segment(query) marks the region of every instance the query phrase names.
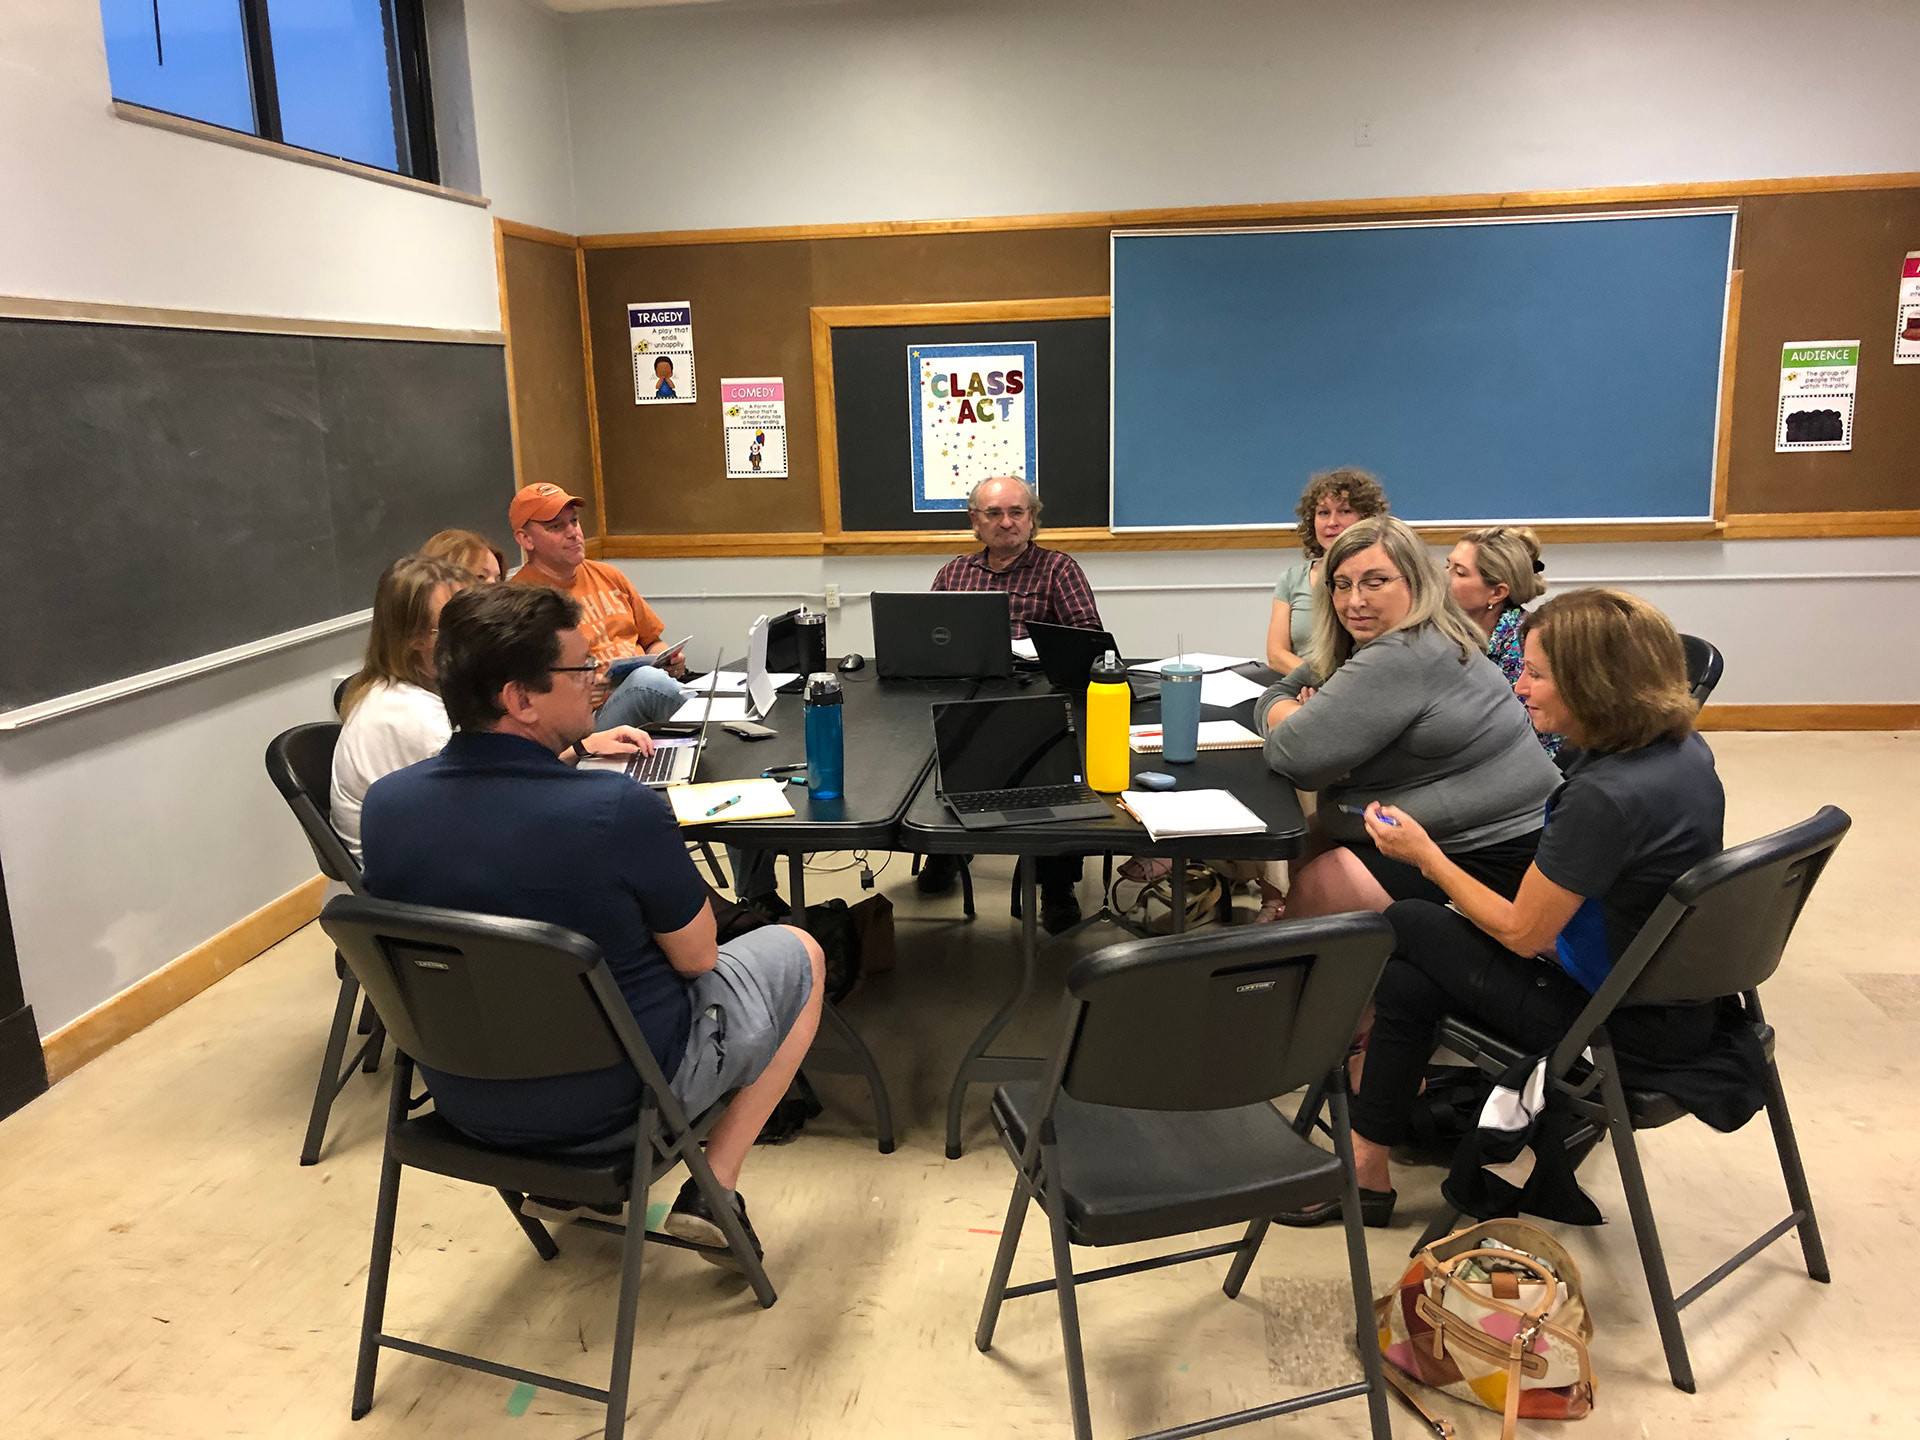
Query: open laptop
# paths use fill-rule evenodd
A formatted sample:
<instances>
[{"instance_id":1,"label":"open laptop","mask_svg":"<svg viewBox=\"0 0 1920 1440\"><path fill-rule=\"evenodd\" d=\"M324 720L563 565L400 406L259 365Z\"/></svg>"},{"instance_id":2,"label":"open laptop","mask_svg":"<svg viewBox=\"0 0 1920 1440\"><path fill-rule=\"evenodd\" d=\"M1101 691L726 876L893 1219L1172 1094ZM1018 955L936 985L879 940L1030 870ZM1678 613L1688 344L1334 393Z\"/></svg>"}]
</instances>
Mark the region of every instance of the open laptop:
<instances>
[{"instance_id":1,"label":"open laptop","mask_svg":"<svg viewBox=\"0 0 1920 1440\"><path fill-rule=\"evenodd\" d=\"M691 783L706 742L717 686L708 686L699 734L691 739L656 737L654 751L651 756L631 755L622 762L611 759L600 761L589 760L582 763L594 768L619 769L630 778L657 789ZM716 655L714 667L718 670L722 653Z\"/></svg>"},{"instance_id":2,"label":"open laptop","mask_svg":"<svg viewBox=\"0 0 1920 1440\"><path fill-rule=\"evenodd\" d=\"M1034 643L1037 660L1047 680L1057 691L1083 693L1089 684L1092 665L1106 652L1122 653L1110 632L1029 621L1027 627L1029 637ZM1133 701L1154 700L1159 695L1159 676L1128 673L1127 680Z\"/></svg>"},{"instance_id":3,"label":"open laptop","mask_svg":"<svg viewBox=\"0 0 1920 1440\"><path fill-rule=\"evenodd\" d=\"M937 762L937 794L966 829L986 829L1056 821L1103 818L1113 813L1109 805L1085 784L1082 753L1067 700L1058 694L943 703L932 706Z\"/></svg>"},{"instance_id":4,"label":"open laptop","mask_svg":"<svg viewBox=\"0 0 1920 1440\"><path fill-rule=\"evenodd\" d=\"M873 593L870 598L877 674L882 678L1008 678L1012 675L1011 622L1008 596L1002 591Z\"/></svg>"}]
</instances>

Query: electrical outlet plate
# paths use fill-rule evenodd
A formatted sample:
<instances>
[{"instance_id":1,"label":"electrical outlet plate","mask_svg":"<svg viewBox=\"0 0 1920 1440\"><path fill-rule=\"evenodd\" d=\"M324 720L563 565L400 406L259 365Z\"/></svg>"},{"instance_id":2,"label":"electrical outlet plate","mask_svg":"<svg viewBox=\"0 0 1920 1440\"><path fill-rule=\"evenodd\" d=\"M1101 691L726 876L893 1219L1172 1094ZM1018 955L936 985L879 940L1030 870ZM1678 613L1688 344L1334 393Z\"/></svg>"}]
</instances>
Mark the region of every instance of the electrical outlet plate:
<instances>
[{"instance_id":1,"label":"electrical outlet plate","mask_svg":"<svg viewBox=\"0 0 1920 1440\"><path fill-rule=\"evenodd\" d=\"M840 608L840 590L838 584L826 584L824 592L825 607L830 610Z\"/></svg>"}]
</instances>

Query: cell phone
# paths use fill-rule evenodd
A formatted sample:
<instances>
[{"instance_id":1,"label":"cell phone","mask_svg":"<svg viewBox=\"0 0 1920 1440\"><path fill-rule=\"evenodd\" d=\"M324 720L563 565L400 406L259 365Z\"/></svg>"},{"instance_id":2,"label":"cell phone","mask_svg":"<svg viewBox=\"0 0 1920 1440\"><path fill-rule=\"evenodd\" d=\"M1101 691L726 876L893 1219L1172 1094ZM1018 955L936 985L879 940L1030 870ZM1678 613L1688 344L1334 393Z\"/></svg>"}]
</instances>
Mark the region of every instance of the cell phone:
<instances>
[{"instance_id":1,"label":"cell phone","mask_svg":"<svg viewBox=\"0 0 1920 1440\"><path fill-rule=\"evenodd\" d=\"M742 720L722 722L722 728L746 740L756 741L774 737L778 734L777 730L751 721Z\"/></svg>"},{"instance_id":2,"label":"cell phone","mask_svg":"<svg viewBox=\"0 0 1920 1440\"><path fill-rule=\"evenodd\" d=\"M665 721L656 721L637 727L656 737L686 737L699 735L702 726L696 723Z\"/></svg>"}]
</instances>

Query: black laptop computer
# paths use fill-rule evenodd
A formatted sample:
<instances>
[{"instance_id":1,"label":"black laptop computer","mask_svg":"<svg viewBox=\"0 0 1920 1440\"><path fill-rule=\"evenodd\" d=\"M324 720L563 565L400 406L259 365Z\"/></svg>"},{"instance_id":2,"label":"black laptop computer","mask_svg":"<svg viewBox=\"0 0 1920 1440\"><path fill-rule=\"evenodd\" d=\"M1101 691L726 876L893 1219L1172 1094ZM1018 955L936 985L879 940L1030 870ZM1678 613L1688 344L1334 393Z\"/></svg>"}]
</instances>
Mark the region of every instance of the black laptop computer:
<instances>
[{"instance_id":1,"label":"black laptop computer","mask_svg":"<svg viewBox=\"0 0 1920 1440\"><path fill-rule=\"evenodd\" d=\"M1091 668L1101 655L1110 651L1118 655L1120 651L1110 632L1029 621L1027 625L1028 635L1034 644L1037 660L1050 685L1062 692L1083 693L1089 684ZM1136 701L1158 698L1159 690L1158 677L1128 673L1127 680L1132 697Z\"/></svg>"},{"instance_id":2,"label":"black laptop computer","mask_svg":"<svg viewBox=\"0 0 1920 1440\"><path fill-rule=\"evenodd\" d=\"M1011 623L1008 596L1001 591L978 592L874 592L870 597L877 675L882 678L1006 678L1012 675Z\"/></svg>"},{"instance_id":3,"label":"black laptop computer","mask_svg":"<svg viewBox=\"0 0 1920 1440\"><path fill-rule=\"evenodd\" d=\"M936 792L965 828L980 829L1069 820L1103 818L1113 813L1109 805L1085 784L1082 752L1067 699L1056 694L943 703L932 705L937 761Z\"/></svg>"}]
</instances>

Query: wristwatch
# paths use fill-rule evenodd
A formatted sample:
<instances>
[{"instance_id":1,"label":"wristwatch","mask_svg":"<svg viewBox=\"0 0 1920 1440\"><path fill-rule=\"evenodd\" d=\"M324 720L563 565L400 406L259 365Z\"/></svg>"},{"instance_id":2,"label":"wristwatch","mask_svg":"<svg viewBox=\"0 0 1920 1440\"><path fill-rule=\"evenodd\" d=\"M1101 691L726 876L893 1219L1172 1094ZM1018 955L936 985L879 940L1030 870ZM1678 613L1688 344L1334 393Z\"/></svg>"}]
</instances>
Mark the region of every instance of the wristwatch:
<instances>
[{"instance_id":1,"label":"wristwatch","mask_svg":"<svg viewBox=\"0 0 1920 1440\"><path fill-rule=\"evenodd\" d=\"M585 751L583 739L582 741L576 741L571 748L576 762L589 758L591 752Z\"/></svg>"}]
</instances>

